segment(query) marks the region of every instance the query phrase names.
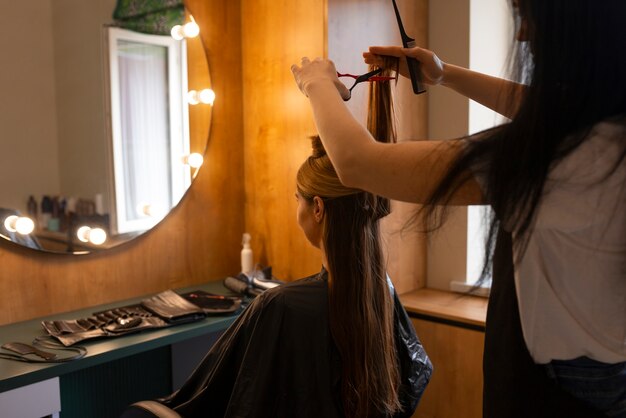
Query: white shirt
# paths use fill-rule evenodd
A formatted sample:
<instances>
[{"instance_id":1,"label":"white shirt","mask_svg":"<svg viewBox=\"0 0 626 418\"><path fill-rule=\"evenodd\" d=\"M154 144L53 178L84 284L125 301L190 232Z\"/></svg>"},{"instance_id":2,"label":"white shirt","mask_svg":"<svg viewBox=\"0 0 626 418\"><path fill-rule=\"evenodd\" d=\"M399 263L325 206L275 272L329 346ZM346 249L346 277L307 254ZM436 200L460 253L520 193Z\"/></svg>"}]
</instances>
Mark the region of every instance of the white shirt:
<instances>
[{"instance_id":1,"label":"white shirt","mask_svg":"<svg viewBox=\"0 0 626 418\"><path fill-rule=\"evenodd\" d=\"M588 139L552 168L545 183L544 191L525 253L515 268L515 281L523 334L528 348L536 363L546 363L554 359L566 360L584 356L607 363L626 362L626 158L613 173L609 173L626 147L626 126L604 122L595 126Z\"/></svg>"}]
</instances>

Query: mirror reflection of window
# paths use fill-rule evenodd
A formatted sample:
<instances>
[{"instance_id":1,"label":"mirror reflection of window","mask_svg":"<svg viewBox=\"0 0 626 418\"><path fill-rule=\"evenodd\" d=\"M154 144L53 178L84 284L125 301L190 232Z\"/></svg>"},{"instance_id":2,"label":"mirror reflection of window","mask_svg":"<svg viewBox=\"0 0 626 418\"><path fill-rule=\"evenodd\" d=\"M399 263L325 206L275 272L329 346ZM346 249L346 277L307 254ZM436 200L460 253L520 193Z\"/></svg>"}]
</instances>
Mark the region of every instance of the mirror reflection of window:
<instances>
[{"instance_id":1,"label":"mirror reflection of window","mask_svg":"<svg viewBox=\"0 0 626 418\"><path fill-rule=\"evenodd\" d=\"M184 94L187 89L185 43L173 40L170 36L148 35L117 28L109 28L109 61L111 100L111 124L113 165L115 206L113 226L117 233L141 231L151 228L180 200L191 180L189 172L184 165L183 157L189 153L188 117Z\"/></svg>"}]
</instances>

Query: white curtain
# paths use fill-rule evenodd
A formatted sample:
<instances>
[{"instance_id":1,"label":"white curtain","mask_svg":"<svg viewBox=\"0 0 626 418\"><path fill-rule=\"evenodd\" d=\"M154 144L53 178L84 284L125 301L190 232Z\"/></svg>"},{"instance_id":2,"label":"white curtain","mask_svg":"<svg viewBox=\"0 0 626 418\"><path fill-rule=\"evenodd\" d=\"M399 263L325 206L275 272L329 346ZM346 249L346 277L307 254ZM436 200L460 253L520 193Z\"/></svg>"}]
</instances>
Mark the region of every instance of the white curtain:
<instances>
[{"instance_id":1,"label":"white curtain","mask_svg":"<svg viewBox=\"0 0 626 418\"><path fill-rule=\"evenodd\" d=\"M130 221L146 217L138 211L145 205L149 205L158 210L168 210L171 206L172 194L170 180L170 134L168 101L168 66L167 47L118 40L118 51L122 145L125 185L126 219Z\"/></svg>"}]
</instances>

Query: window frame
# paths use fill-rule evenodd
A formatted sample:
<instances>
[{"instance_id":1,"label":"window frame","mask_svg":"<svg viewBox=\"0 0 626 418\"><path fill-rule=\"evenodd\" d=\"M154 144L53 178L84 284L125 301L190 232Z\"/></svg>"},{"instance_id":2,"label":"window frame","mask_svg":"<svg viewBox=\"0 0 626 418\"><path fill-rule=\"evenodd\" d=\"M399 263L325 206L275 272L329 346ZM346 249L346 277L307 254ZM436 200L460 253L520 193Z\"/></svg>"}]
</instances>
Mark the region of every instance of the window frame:
<instances>
[{"instance_id":1,"label":"window frame","mask_svg":"<svg viewBox=\"0 0 626 418\"><path fill-rule=\"evenodd\" d=\"M110 114L110 148L112 159L111 181L113 202L112 221L112 231L117 234L143 232L155 226L180 200L191 183L191 174L182 157L189 154L190 147L188 107L185 99L187 91L187 62L185 41L178 41L169 36L145 34L115 27L108 27L107 46L108 63L105 67L109 84ZM165 47L167 51L168 109L169 167L163 169L168 170L170 183L168 187L170 196L168 206L157 213L136 219L127 216L126 202L127 198L126 176L124 166L124 139L122 133L122 120L120 100L120 81L118 51L118 41L125 41Z\"/></svg>"}]
</instances>

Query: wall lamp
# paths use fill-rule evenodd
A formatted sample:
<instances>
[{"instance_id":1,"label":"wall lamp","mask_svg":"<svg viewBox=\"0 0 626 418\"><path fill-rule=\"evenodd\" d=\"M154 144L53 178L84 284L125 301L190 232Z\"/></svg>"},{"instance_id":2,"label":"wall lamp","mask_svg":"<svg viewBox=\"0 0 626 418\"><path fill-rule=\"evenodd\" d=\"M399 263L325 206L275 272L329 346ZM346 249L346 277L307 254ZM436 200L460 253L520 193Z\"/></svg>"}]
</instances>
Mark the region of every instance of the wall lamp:
<instances>
[{"instance_id":1,"label":"wall lamp","mask_svg":"<svg viewBox=\"0 0 626 418\"><path fill-rule=\"evenodd\" d=\"M171 35L174 39L179 41L188 38L193 38L199 35L200 29L196 22L194 18L190 15L191 21L186 23L183 25L175 25L171 30Z\"/></svg>"},{"instance_id":2,"label":"wall lamp","mask_svg":"<svg viewBox=\"0 0 626 418\"><path fill-rule=\"evenodd\" d=\"M78 228L76 233L77 237L81 242L90 243L94 245L102 245L106 241L107 237L107 233L101 228L96 227L92 228L88 226L82 226Z\"/></svg>"},{"instance_id":3,"label":"wall lamp","mask_svg":"<svg viewBox=\"0 0 626 418\"><path fill-rule=\"evenodd\" d=\"M204 89L200 91L190 90L187 94L187 102L191 105L196 105L200 103L206 104L213 105L216 96L213 90L209 89Z\"/></svg>"},{"instance_id":4,"label":"wall lamp","mask_svg":"<svg viewBox=\"0 0 626 418\"><path fill-rule=\"evenodd\" d=\"M4 226L8 231L12 232L16 232L20 234L25 235L29 234L33 231L35 226L34 221L27 217L23 217L15 215L11 215L6 218L4 222Z\"/></svg>"},{"instance_id":5,"label":"wall lamp","mask_svg":"<svg viewBox=\"0 0 626 418\"><path fill-rule=\"evenodd\" d=\"M183 156L182 159L183 164L187 165L193 170L192 174L192 178L195 178L197 174L199 169L203 164L203 158L202 154L198 153L191 153L191 154Z\"/></svg>"},{"instance_id":6,"label":"wall lamp","mask_svg":"<svg viewBox=\"0 0 626 418\"><path fill-rule=\"evenodd\" d=\"M192 153L183 157L183 163L190 166L191 167L196 169L202 166L203 162L203 156L199 153Z\"/></svg>"}]
</instances>

